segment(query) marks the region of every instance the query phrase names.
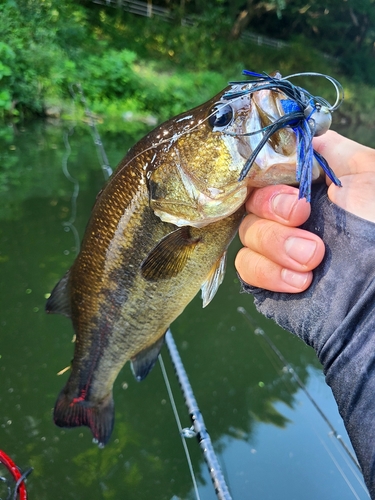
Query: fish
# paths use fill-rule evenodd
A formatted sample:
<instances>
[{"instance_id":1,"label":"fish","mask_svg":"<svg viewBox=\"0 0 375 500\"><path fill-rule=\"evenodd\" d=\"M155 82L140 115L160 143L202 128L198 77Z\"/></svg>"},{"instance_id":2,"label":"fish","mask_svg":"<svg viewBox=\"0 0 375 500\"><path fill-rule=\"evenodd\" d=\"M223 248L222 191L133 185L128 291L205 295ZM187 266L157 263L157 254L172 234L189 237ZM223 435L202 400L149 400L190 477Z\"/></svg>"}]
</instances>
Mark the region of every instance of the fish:
<instances>
[{"instance_id":1,"label":"fish","mask_svg":"<svg viewBox=\"0 0 375 500\"><path fill-rule=\"evenodd\" d=\"M267 128L286 114L282 102L289 97L278 89L268 88L247 92L252 87L260 83L234 82L208 101L165 122L149 133L130 149L97 197L78 255L70 268L54 288L46 304L47 313L60 313L71 319L76 338L70 375L54 406L54 423L61 427L89 426L95 442L102 447L109 441L114 425L113 383L128 360L137 381L143 380L155 364L168 328L201 289L204 308L210 303L224 277L228 247L235 235L245 212L244 204L251 189L272 184L296 184L297 142L295 131L289 127L280 128L267 139L243 179L238 178ZM315 179L321 178L321 166L315 161L311 175Z\"/></svg>"}]
</instances>

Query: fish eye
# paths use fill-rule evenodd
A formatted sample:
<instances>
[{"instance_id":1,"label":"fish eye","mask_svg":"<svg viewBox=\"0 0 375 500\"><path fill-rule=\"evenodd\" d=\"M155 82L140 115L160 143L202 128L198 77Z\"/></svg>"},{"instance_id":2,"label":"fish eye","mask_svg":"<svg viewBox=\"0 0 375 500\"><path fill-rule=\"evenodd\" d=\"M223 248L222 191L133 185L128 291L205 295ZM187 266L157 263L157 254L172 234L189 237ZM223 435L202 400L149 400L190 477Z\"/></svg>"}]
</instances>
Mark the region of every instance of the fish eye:
<instances>
[{"instance_id":1,"label":"fish eye","mask_svg":"<svg viewBox=\"0 0 375 500\"><path fill-rule=\"evenodd\" d=\"M233 109L229 104L225 104L217 103L211 111L208 120L211 127L214 128L214 127L221 128L226 126L232 121L233 117Z\"/></svg>"}]
</instances>

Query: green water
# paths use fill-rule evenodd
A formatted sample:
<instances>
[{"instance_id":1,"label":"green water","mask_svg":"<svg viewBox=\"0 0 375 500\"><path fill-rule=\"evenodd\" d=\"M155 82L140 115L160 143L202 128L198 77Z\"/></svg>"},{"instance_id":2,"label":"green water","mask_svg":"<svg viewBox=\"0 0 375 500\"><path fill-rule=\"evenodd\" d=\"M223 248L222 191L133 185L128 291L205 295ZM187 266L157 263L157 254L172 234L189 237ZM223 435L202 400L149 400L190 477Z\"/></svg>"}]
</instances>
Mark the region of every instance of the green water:
<instances>
[{"instance_id":1,"label":"green water","mask_svg":"<svg viewBox=\"0 0 375 500\"><path fill-rule=\"evenodd\" d=\"M75 213L71 201L74 185L63 173L67 152L64 136L69 135L71 153L67 161L70 174L79 181L75 226L81 236L103 179L94 145L87 126L80 126L69 132L68 124L40 122L30 124L24 128L4 127L0 130L0 304L0 448L10 455L22 469L35 468L27 482L30 498L41 500L91 499L172 500L195 498L187 463L159 365L141 384L135 381L127 364L115 383L116 420L114 434L103 451L93 444L88 428L65 430L55 427L52 421L52 407L68 375L55 375L69 364L73 354L72 327L66 318L44 314L45 297L73 261L77 245L72 231L65 225ZM319 414L263 339L254 335L244 317L237 312L238 305L246 308L286 357L341 435L349 442L314 352L298 340L256 314L250 296L238 293L240 288L232 263L239 244L237 240L231 248L225 281L212 303L204 311L198 296L172 326L173 333L232 495L234 500L259 499L299 500L367 498L366 493L351 471L346 457ZM198 443L192 439L187 442L202 500L212 500L216 498ZM115 166L132 143L121 134L102 134L111 165ZM166 348L162 350L183 427L189 427L190 423ZM4 484L0 483L0 498L7 498ZM355 498L339 468L357 493ZM0 466L0 475L6 475L5 469Z\"/></svg>"}]
</instances>

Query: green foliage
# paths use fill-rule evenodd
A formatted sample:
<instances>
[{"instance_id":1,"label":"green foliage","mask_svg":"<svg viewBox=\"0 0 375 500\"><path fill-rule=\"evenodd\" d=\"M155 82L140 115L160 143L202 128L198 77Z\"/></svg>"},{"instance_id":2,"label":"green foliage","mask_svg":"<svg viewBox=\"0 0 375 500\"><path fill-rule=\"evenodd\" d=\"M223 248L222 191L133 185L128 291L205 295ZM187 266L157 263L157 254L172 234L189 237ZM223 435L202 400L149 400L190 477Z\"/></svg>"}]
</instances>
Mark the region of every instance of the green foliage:
<instances>
[{"instance_id":1,"label":"green foliage","mask_svg":"<svg viewBox=\"0 0 375 500\"><path fill-rule=\"evenodd\" d=\"M4 42L0 42L0 113L2 109L9 112L12 106L12 98L10 89L5 87L9 81L12 74L12 70L11 67L13 63L15 58L15 54L11 47Z\"/></svg>"},{"instance_id":2,"label":"green foliage","mask_svg":"<svg viewBox=\"0 0 375 500\"><path fill-rule=\"evenodd\" d=\"M85 92L89 98L110 98L121 99L125 93L133 93L137 87L137 78L134 69L134 63L136 59L136 54L125 49L120 51L109 49L100 54L89 55L82 65L82 62L78 65L80 80L85 87ZM76 79L78 74L74 74Z\"/></svg>"},{"instance_id":3,"label":"green foliage","mask_svg":"<svg viewBox=\"0 0 375 500\"><path fill-rule=\"evenodd\" d=\"M308 43L307 47L313 46L322 52L338 59L341 71L346 75L373 84L375 83L375 74L372 69L375 63L375 54L374 50L375 38L375 0L292 0L288 0L280 20L276 19L271 11L262 15L262 19L254 19L249 28L268 35L273 35L286 40L290 40L291 36L303 37Z\"/></svg>"},{"instance_id":4,"label":"green foliage","mask_svg":"<svg viewBox=\"0 0 375 500\"><path fill-rule=\"evenodd\" d=\"M72 0L5 0L0 6L0 117L60 114L72 117L70 87L79 81L82 85L91 109L99 115L110 118L109 128L125 122L124 128L131 133L135 133L157 121L164 120L207 99L224 87L227 81L238 77L244 68L269 72L280 70L283 75L300 71L317 71L326 72L340 79L340 71L348 75L357 85L359 81L374 82L373 61L373 49L375 16L373 7L375 0L348 1L334 0L307 3L303 0L272 0L266 4L257 0L226 2L222 0L198 1L157 1L158 5L170 8L175 13L176 23L169 23L157 18L148 19L94 4L88 0L78 3ZM249 28L279 38L289 38L290 47L281 50L231 38L231 32L237 16L245 7L253 7ZM194 25L185 26L181 21L187 14ZM325 59L317 49L331 55L331 59ZM370 91L371 107L373 97Z\"/></svg>"},{"instance_id":5,"label":"green foliage","mask_svg":"<svg viewBox=\"0 0 375 500\"><path fill-rule=\"evenodd\" d=\"M46 95L62 93L59 87L66 62L66 57L59 41L59 28L64 22L58 9L60 3L53 1L19 0L17 1L7 1L0 5L0 31L2 35L2 43L0 47L0 59L2 64L6 69L6 74L2 74L0 81L0 91L2 96L6 91L9 97L1 101L0 108L0 114L23 112L28 109L31 113L42 114Z\"/></svg>"},{"instance_id":6,"label":"green foliage","mask_svg":"<svg viewBox=\"0 0 375 500\"><path fill-rule=\"evenodd\" d=\"M224 87L226 83L222 76L216 73L208 71L203 71L196 74L188 73L181 71L177 71L171 75L166 72L162 73L150 65L138 67L139 82L141 83L135 93L137 100L143 103L144 109L158 116L161 120L165 120L190 108L208 99Z\"/></svg>"}]
</instances>

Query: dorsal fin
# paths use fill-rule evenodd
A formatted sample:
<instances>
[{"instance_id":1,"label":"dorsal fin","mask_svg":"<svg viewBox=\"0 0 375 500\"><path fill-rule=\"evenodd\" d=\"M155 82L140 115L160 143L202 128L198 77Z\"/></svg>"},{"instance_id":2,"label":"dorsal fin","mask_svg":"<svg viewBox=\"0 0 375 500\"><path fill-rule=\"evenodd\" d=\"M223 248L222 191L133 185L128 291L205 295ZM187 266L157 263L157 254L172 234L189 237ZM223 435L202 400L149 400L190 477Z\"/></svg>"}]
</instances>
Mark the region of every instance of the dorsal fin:
<instances>
[{"instance_id":1,"label":"dorsal fin","mask_svg":"<svg viewBox=\"0 0 375 500\"><path fill-rule=\"evenodd\" d=\"M148 255L141 265L141 272L143 277L149 281L156 281L160 279L167 279L178 275L186 264L195 247L200 240L196 238L192 238L190 234L190 230L188 226L184 226L174 231L161 239Z\"/></svg>"},{"instance_id":2,"label":"dorsal fin","mask_svg":"<svg viewBox=\"0 0 375 500\"><path fill-rule=\"evenodd\" d=\"M211 269L206 281L202 284L201 289L203 305L204 308L209 304L215 295L219 287L223 280L225 272L226 266L226 262L227 252L225 251L220 258L219 258Z\"/></svg>"},{"instance_id":3,"label":"dorsal fin","mask_svg":"<svg viewBox=\"0 0 375 500\"><path fill-rule=\"evenodd\" d=\"M156 363L157 358L164 343L165 334L158 339L155 343L139 352L138 354L131 359L131 365L132 371L135 377L138 382L142 381L148 374Z\"/></svg>"},{"instance_id":4,"label":"dorsal fin","mask_svg":"<svg viewBox=\"0 0 375 500\"><path fill-rule=\"evenodd\" d=\"M68 288L69 275L70 271L67 272L60 281L56 285L47 301L46 306L46 312L51 313L62 314L68 317L71 317L71 307L70 296Z\"/></svg>"}]
</instances>

